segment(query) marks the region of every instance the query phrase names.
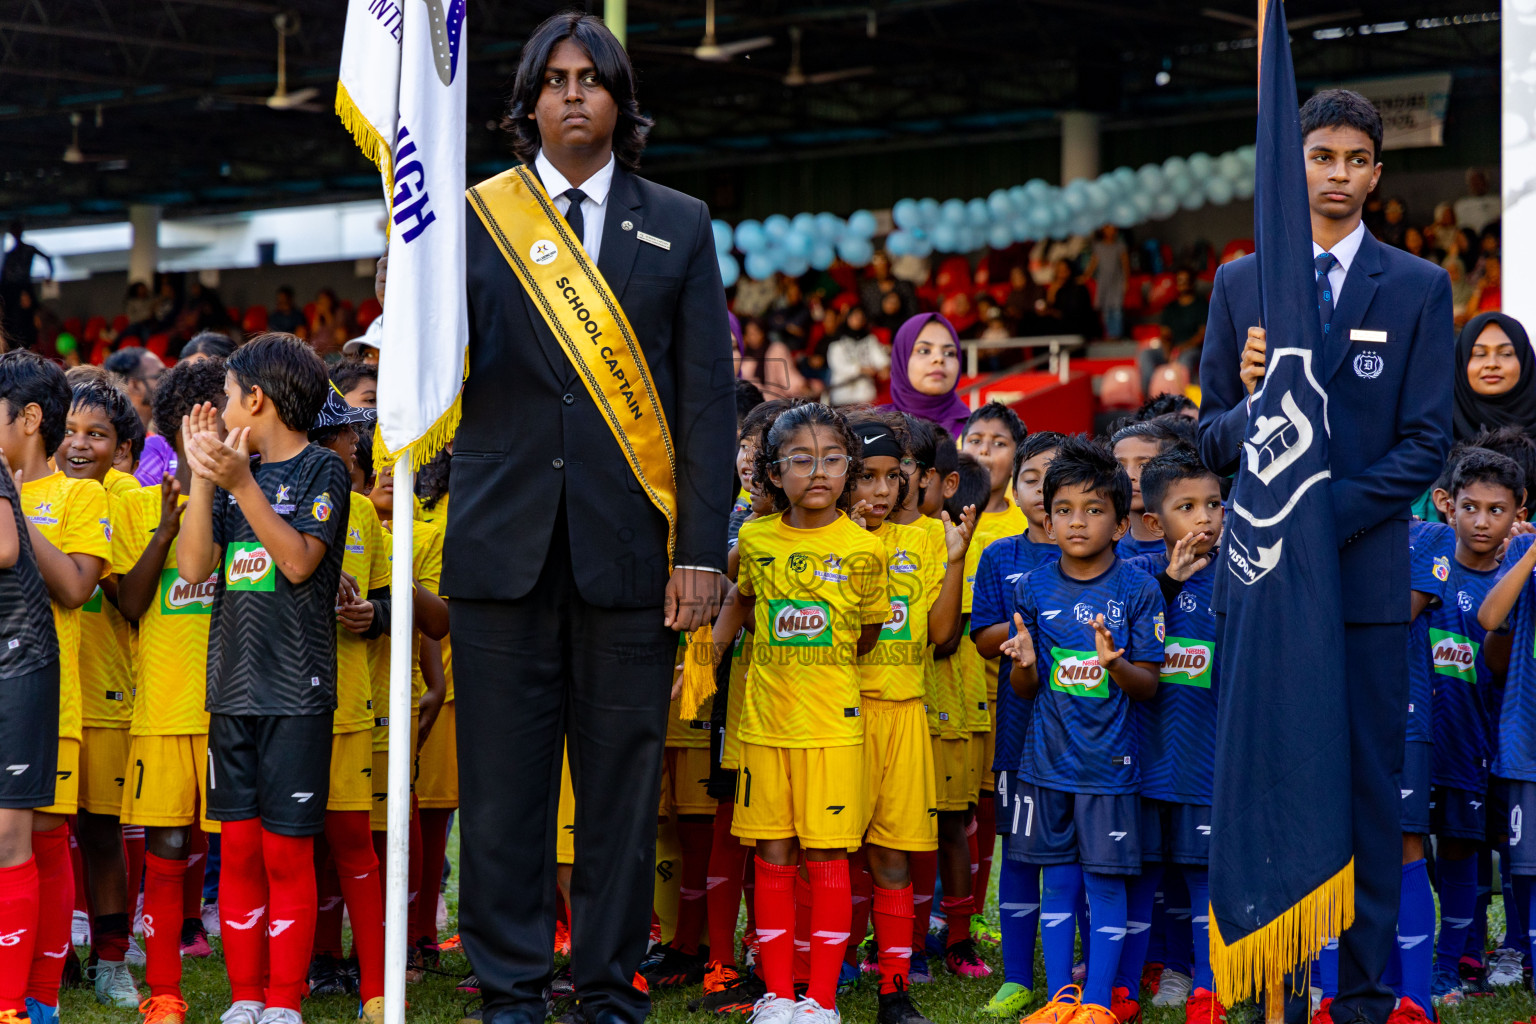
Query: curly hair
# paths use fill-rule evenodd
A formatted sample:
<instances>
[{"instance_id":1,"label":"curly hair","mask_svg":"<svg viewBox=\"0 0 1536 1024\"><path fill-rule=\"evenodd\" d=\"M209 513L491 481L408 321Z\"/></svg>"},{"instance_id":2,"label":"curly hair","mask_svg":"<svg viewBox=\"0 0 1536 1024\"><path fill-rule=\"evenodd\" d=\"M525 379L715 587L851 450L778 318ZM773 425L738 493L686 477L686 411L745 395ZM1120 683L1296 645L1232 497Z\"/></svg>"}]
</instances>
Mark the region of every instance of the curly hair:
<instances>
[{"instance_id":1,"label":"curly hair","mask_svg":"<svg viewBox=\"0 0 1536 1024\"><path fill-rule=\"evenodd\" d=\"M630 172L637 171L648 133L654 122L641 112L637 101L634 71L625 49L600 18L573 10L552 15L537 27L524 45L507 110L499 125L510 137L516 157L531 166L542 144L534 113L543 84L543 72L557 43L572 38L591 59L600 85L612 95L619 112L611 146L617 163Z\"/></svg>"},{"instance_id":2,"label":"curly hair","mask_svg":"<svg viewBox=\"0 0 1536 1024\"><path fill-rule=\"evenodd\" d=\"M858 435L850 429L847 419L835 409L810 400L801 400L778 415L766 432L764 441L758 448L754 465L754 480L760 481L762 490L772 498L776 510L785 512L790 506L787 495L781 487L774 483L770 473L782 458L781 452L802 428L822 427L834 433L836 442L844 447L850 457L843 490L836 501L838 509L846 509L853 481L862 469L862 443Z\"/></svg>"},{"instance_id":3,"label":"curly hair","mask_svg":"<svg viewBox=\"0 0 1536 1024\"><path fill-rule=\"evenodd\" d=\"M226 367L223 359L209 358L190 362L180 361L164 373L158 382L153 399L152 418L156 433L170 441L178 437L183 419L195 405L209 401L222 408L225 396Z\"/></svg>"},{"instance_id":4,"label":"curly hair","mask_svg":"<svg viewBox=\"0 0 1536 1024\"><path fill-rule=\"evenodd\" d=\"M419 470L415 484L415 492L425 510L430 511L435 509L438 504L449 492L452 460L450 451L445 448L440 451Z\"/></svg>"}]
</instances>

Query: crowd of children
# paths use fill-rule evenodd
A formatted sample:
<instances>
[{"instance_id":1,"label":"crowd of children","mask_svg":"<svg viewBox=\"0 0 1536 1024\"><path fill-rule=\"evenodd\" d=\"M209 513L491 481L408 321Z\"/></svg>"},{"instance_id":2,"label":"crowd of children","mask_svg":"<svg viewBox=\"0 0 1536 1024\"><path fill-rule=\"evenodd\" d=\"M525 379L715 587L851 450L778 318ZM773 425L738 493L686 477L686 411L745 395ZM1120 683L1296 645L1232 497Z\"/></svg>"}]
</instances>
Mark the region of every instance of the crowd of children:
<instances>
[{"instance_id":1,"label":"crowd of children","mask_svg":"<svg viewBox=\"0 0 1536 1024\"><path fill-rule=\"evenodd\" d=\"M976 999L983 1015L1042 1024L1131 1024L1147 998L1202 1024L1226 1019L1211 976L1207 914L1214 736L1223 662L1212 599L1227 485L1199 459L1190 402L1162 399L1102 439L1034 431L996 402L973 411L960 434L901 411L771 399L744 382L738 387L740 496L730 522L730 590L714 626L717 694L690 718L671 715L658 819L678 840L679 909L640 967L637 986L700 987L689 1008L772 1024L835 1024L868 973L879 1024L927 1024L913 990L943 969L965 980L992 977L978 945L999 947L1001 972ZM90 927L86 980L102 1003L140 1012L146 1024L182 1024L182 957L210 952L200 911L209 836L219 837L218 930L231 993L223 1024L299 1024L305 995L353 993L362 1020L383 1021L383 849L387 804L389 643L393 477L372 461L373 368L346 362L331 372L298 338L270 333L218 358L179 361L157 383L150 426L175 449L175 470L148 488L131 477L146 428L118 383L95 368L62 369L24 350L0 355L0 503L0 867L0 1024L53 1024L70 965L78 870ZM1403 776L1403 885L1393 1024L1421 1024L1465 997L1530 980L1527 923L1536 920L1536 857L1523 837L1524 809L1536 810L1536 756L1520 744L1536 714L1536 560L1526 481L1536 478L1536 441L1507 428L1459 444L1431 496L1441 520L1413 524L1409 705ZM413 977L437 963L438 897L457 787L451 647L440 577L449 462L429 466L413 499L413 749L409 936ZM557 825L562 892L573 860L569 775ZM1502 885L1508 937L1488 955L1487 908L1496 881ZM1338 955L1325 950L1312 977L1325 1024ZM998 931L984 914L996 850ZM554 980L553 997L578 1000L566 974ZM561 918L555 946L569 951L571 921Z\"/></svg>"}]
</instances>

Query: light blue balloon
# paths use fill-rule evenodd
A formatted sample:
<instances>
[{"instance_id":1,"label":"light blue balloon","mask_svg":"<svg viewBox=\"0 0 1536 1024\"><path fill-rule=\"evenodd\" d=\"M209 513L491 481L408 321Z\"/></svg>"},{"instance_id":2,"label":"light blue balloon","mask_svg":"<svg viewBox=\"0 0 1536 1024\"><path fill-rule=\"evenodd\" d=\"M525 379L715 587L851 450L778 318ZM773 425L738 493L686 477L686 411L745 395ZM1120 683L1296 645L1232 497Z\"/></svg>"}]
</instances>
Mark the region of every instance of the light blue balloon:
<instances>
[{"instance_id":1,"label":"light blue balloon","mask_svg":"<svg viewBox=\"0 0 1536 1024\"><path fill-rule=\"evenodd\" d=\"M910 255L915 251L915 239L912 233L903 229L899 229L890 233L885 240L885 248L888 254L893 257L900 257Z\"/></svg>"},{"instance_id":2,"label":"light blue balloon","mask_svg":"<svg viewBox=\"0 0 1536 1024\"><path fill-rule=\"evenodd\" d=\"M1025 186L1017 185L1007 189L1008 197L1015 213L1021 213L1027 209L1030 199Z\"/></svg>"},{"instance_id":3,"label":"light blue balloon","mask_svg":"<svg viewBox=\"0 0 1536 1024\"><path fill-rule=\"evenodd\" d=\"M776 259L768 251L748 251L745 260L745 269L748 277L757 280L765 280L771 278L778 268Z\"/></svg>"},{"instance_id":4,"label":"light blue balloon","mask_svg":"<svg viewBox=\"0 0 1536 1024\"><path fill-rule=\"evenodd\" d=\"M1016 216L1008 222L1013 241L1016 243L1020 243L1035 240L1038 236L1025 216Z\"/></svg>"},{"instance_id":5,"label":"light blue balloon","mask_svg":"<svg viewBox=\"0 0 1536 1024\"><path fill-rule=\"evenodd\" d=\"M1057 219L1053 213L1052 207L1044 203L1038 203L1030 208L1026 216L1026 221L1037 237L1048 234Z\"/></svg>"},{"instance_id":6,"label":"light blue balloon","mask_svg":"<svg viewBox=\"0 0 1536 1024\"><path fill-rule=\"evenodd\" d=\"M1175 155L1165 160L1162 167L1165 177L1186 176L1188 171L1188 163L1183 157Z\"/></svg>"},{"instance_id":7,"label":"light blue balloon","mask_svg":"<svg viewBox=\"0 0 1536 1024\"><path fill-rule=\"evenodd\" d=\"M863 267L869 264L873 255L873 246L869 239L850 237L846 237L838 244L838 252L844 261L855 267Z\"/></svg>"},{"instance_id":8,"label":"light blue balloon","mask_svg":"<svg viewBox=\"0 0 1536 1024\"><path fill-rule=\"evenodd\" d=\"M740 267L736 258L728 253L719 253L717 257L718 264L723 286L729 288L736 284L740 275Z\"/></svg>"},{"instance_id":9,"label":"light blue balloon","mask_svg":"<svg viewBox=\"0 0 1536 1024\"><path fill-rule=\"evenodd\" d=\"M1217 172L1230 182L1235 182L1237 178L1246 173L1242 160L1233 151L1220 155L1216 162Z\"/></svg>"},{"instance_id":10,"label":"light blue balloon","mask_svg":"<svg viewBox=\"0 0 1536 1024\"><path fill-rule=\"evenodd\" d=\"M780 266L781 272L790 277L800 277L809 271L809 260L785 254Z\"/></svg>"},{"instance_id":11,"label":"light blue balloon","mask_svg":"<svg viewBox=\"0 0 1536 1024\"><path fill-rule=\"evenodd\" d=\"M763 228L770 241L779 242L793 229L790 220L782 214L773 214L763 220Z\"/></svg>"},{"instance_id":12,"label":"light blue balloon","mask_svg":"<svg viewBox=\"0 0 1536 1024\"><path fill-rule=\"evenodd\" d=\"M1200 188L1192 188L1180 199L1180 206L1186 210L1197 210L1204 206L1206 201L1206 195L1204 190Z\"/></svg>"},{"instance_id":13,"label":"light blue balloon","mask_svg":"<svg viewBox=\"0 0 1536 1024\"><path fill-rule=\"evenodd\" d=\"M1256 147L1251 144L1237 148L1234 152L1247 168L1251 170L1256 167Z\"/></svg>"},{"instance_id":14,"label":"light blue balloon","mask_svg":"<svg viewBox=\"0 0 1536 1024\"><path fill-rule=\"evenodd\" d=\"M836 257L836 252L832 244L825 242L817 242L812 249L809 259L811 267L819 271L827 270L833 263Z\"/></svg>"},{"instance_id":15,"label":"light blue balloon","mask_svg":"<svg viewBox=\"0 0 1536 1024\"><path fill-rule=\"evenodd\" d=\"M733 242L733 232L729 224L722 220L716 219L712 221L712 233L717 254L724 255L731 251Z\"/></svg>"},{"instance_id":16,"label":"light blue balloon","mask_svg":"<svg viewBox=\"0 0 1536 1024\"><path fill-rule=\"evenodd\" d=\"M987 242L990 248L998 250L1006 249L1014 243L1014 234L1010 222L1006 220L1000 220L993 223L987 231Z\"/></svg>"},{"instance_id":17,"label":"light blue balloon","mask_svg":"<svg viewBox=\"0 0 1536 1024\"><path fill-rule=\"evenodd\" d=\"M1100 191L1105 195L1111 205L1123 197L1122 185L1108 173L1103 173L1090 182L1091 187Z\"/></svg>"},{"instance_id":18,"label":"light blue balloon","mask_svg":"<svg viewBox=\"0 0 1536 1024\"><path fill-rule=\"evenodd\" d=\"M1207 178L1212 172L1215 162L1211 155L1202 151L1191 155L1188 159L1188 165L1192 174L1197 180Z\"/></svg>"},{"instance_id":19,"label":"light blue balloon","mask_svg":"<svg viewBox=\"0 0 1536 1024\"><path fill-rule=\"evenodd\" d=\"M954 225L946 221L942 221L932 229L930 236L934 249L941 252L954 252L959 251L959 229Z\"/></svg>"},{"instance_id":20,"label":"light blue balloon","mask_svg":"<svg viewBox=\"0 0 1536 1024\"><path fill-rule=\"evenodd\" d=\"M1099 182L1089 182L1084 189L1084 193L1087 203L1086 211L1097 217L1103 215L1111 204L1111 197L1107 190Z\"/></svg>"},{"instance_id":21,"label":"light blue balloon","mask_svg":"<svg viewBox=\"0 0 1536 1024\"><path fill-rule=\"evenodd\" d=\"M931 197L926 197L918 201L922 220L921 227L930 230L939 222L941 215L941 204L935 199Z\"/></svg>"},{"instance_id":22,"label":"light blue balloon","mask_svg":"<svg viewBox=\"0 0 1536 1024\"><path fill-rule=\"evenodd\" d=\"M1002 189L996 189L986 198L986 203L991 219L996 220L1003 220L1011 217L1014 211L1013 204L1008 192Z\"/></svg>"},{"instance_id":23,"label":"light blue balloon","mask_svg":"<svg viewBox=\"0 0 1536 1024\"><path fill-rule=\"evenodd\" d=\"M1039 178L1034 178L1027 181L1023 187L1026 194L1032 197L1046 195L1051 191L1051 187L1049 183L1043 179Z\"/></svg>"},{"instance_id":24,"label":"light blue balloon","mask_svg":"<svg viewBox=\"0 0 1536 1024\"><path fill-rule=\"evenodd\" d=\"M958 229L966 223L966 207L964 202L956 198L945 200L940 209L939 223L946 224Z\"/></svg>"},{"instance_id":25,"label":"light blue balloon","mask_svg":"<svg viewBox=\"0 0 1536 1024\"><path fill-rule=\"evenodd\" d=\"M1109 221L1121 229L1133 227L1140 220L1140 212L1134 203L1127 200L1118 203L1110 210Z\"/></svg>"},{"instance_id":26,"label":"light blue balloon","mask_svg":"<svg viewBox=\"0 0 1536 1024\"><path fill-rule=\"evenodd\" d=\"M832 245L841 237L846 228L845 222L840 218L829 212L824 211L816 215L814 237L820 242Z\"/></svg>"},{"instance_id":27,"label":"light blue balloon","mask_svg":"<svg viewBox=\"0 0 1536 1024\"><path fill-rule=\"evenodd\" d=\"M1164 192L1154 197L1151 215L1152 219L1163 220L1173 215L1179 208L1178 198L1170 193Z\"/></svg>"},{"instance_id":28,"label":"light blue balloon","mask_svg":"<svg viewBox=\"0 0 1536 1024\"><path fill-rule=\"evenodd\" d=\"M782 247L787 256L800 260L808 260L815 242L811 235L794 228L782 240ZM814 229L814 222L810 225Z\"/></svg>"},{"instance_id":29,"label":"light blue balloon","mask_svg":"<svg viewBox=\"0 0 1536 1024\"><path fill-rule=\"evenodd\" d=\"M1186 168L1181 168L1176 174L1167 174L1165 182L1165 191L1176 199L1181 199L1194 189L1194 180Z\"/></svg>"},{"instance_id":30,"label":"light blue balloon","mask_svg":"<svg viewBox=\"0 0 1536 1024\"><path fill-rule=\"evenodd\" d=\"M1234 182L1234 196L1238 199L1246 200L1252 198L1255 191L1255 180L1250 171L1250 174Z\"/></svg>"},{"instance_id":31,"label":"light blue balloon","mask_svg":"<svg viewBox=\"0 0 1536 1024\"><path fill-rule=\"evenodd\" d=\"M1231 202L1234 196L1234 188L1232 183L1228 178L1218 175L1208 178L1205 184L1205 194L1210 203L1217 205L1225 205Z\"/></svg>"},{"instance_id":32,"label":"light blue balloon","mask_svg":"<svg viewBox=\"0 0 1536 1024\"><path fill-rule=\"evenodd\" d=\"M966 205L966 224L974 229L985 230L992 220L992 214L986 200L977 198L969 201Z\"/></svg>"},{"instance_id":33,"label":"light blue balloon","mask_svg":"<svg viewBox=\"0 0 1536 1024\"><path fill-rule=\"evenodd\" d=\"M861 238L869 239L874 237L878 229L877 219L873 213L865 208L856 211L849 217L846 230L847 234Z\"/></svg>"},{"instance_id":34,"label":"light blue balloon","mask_svg":"<svg viewBox=\"0 0 1536 1024\"><path fill-rule=\"evenodd\" d=\"M1118 184L1123 195L1129 197L1138 187L1137 172L1128 166L1122 166L1115 169L1111 176Z\"/></svg>"},{"instance_id":35,"label":"light blue balloon","mask_svg":"<svg viewBox=\"0 0 1536 1024\"><path fill-rule=\"evenodd\" d=\"M791 226L792 230L808 237L813 237L817 229L815 213L802 212L795 215L791 220Z\"/></svg>"},{"instance_id":36,"label":"light blue balloon","mask_svg":"<svg viewBox=\"0 0 1536 1024\"><path fill-rule=\"evenodd\" d=\"M1089 205L1085 182L1079 180L1073 182L1062 191L1061 200L1070 216L1075 217L1085 212Z\"/></svg>"},{"instance_id":37,"label":"light blue balloon","mask_svg":"<svg viewBox=\"0 0 1536 1024\"><path fill-rule=\"evenodd\" d=\"M1136 173L1141 189L1150 194L1154 195L1164 190L1166 179L1162 167L1154 163L1149 163L1142 166Z\"/></svg>"},{"instance_id":38,"label":"light blue balloon","mask_svg":"<svg viewBox=\"0 0 1536 1024\"><path fill-rule=\"evenodd\" d=\"M923 215L920 205L915 199L904 198L897 201L892 208L892 215L897 227L903 230L910 231L920 228L923 224Z\"/></svg>"},{"instance_id":39,"label":"light blue balloon","mask_svg":"<svg viewBox=\"0 0 1536 1024\"><path fill-rule=\"evenodd\" d=\"M747 254L764 251L768 244L768 239L761 223L754 219L748 219L739 223L735 230L735 242L736 248Z\"/></svg>"},{"instance_id":40,"label":"light blue balloon","mask_svg":"<svg viewBox=\"0 0 1536 1024\"><path fill-rule=\"evenodd\" d=\"M920 258L927 258L934 252L934 245L932 240L925 231L919 231L913 234L913 246L911 255Z\"/></svg>"},{"instance_id":41,"label":"light blue balloon","mask_svg":"<svg viewBox=\"0 0 1536 1024\"><path fill-rule=\"evenodd\" d=\"M1138 220L1143 220L1150 216L1155 204L1155 196L1145 191L1136 191L1130 198L1130 202L1138 209Z\"/></svg>"}]
</instances>

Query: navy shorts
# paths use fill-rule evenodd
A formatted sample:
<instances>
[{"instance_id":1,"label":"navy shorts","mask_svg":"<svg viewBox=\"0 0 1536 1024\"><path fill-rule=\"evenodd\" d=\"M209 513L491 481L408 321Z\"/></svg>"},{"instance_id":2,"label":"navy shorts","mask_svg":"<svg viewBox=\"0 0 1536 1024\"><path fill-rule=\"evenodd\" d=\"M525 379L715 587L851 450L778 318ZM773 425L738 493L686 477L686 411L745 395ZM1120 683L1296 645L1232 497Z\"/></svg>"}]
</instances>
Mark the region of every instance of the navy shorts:
<instances>
[{"instance_id":1,"label":"navy shorts","mask_svg":"<svg viewBox=\"0 0 1536 1024\"><path fill-rule=\"evenodd\" d=\"M6 696L0 707L0 809L29 809L49 806L55 803L59 744L59 709L60 665L56 660L41 668L0 681L0 692Z\"/></svg>"},{"instance_id":2,"label":"navy shorts","mask_svg":"<svg viewBox=\"0 0 1536 1024\"><path fill-rule=\"evenodd\" d=\"M1511 783L1507 780L1490 777L1488 782L1485 814L1486 840L1490 847L1498 847L1502 845L1507 834L1507 827L1509 819L1509 792Z\"/></svg>"},{"instance_id":3,"label":"navy shorts","mask_svg":"<svg viewBox=\"0 0 1536 1024\"><path fill-rule=\"evenodd\" d=\"M1438 837L1461 839L1481 843L1485 841L1487 832L1486 819L1487 795L1453 787L1435 786L1432 790L1430 814L1432 833Z\"/></svg>"},{"instance_id":4,"label":"navy shorts","mask_svg":"<svg viewBox=\"0 0 1536 1024\"><path fill-rule=\"evenodd\" d=\"M1143 862L1181 864L1204 867L1208 865L1211 827L1211 806L1172 802L1143 797L1141 801L1140 822L1140 837Z\"/></svg>"},{"instance_id":5,"label":"navy shorts","mask_svg":"<svg viewBox=\"0 0 1536 1024\"><path fill-rule=\"evenodd\" d=\"M311 716L244 716L210 715L208 754L210 760L207 785L208 819L216 821L239 821L260 817L263 828L274 833L299 837L322 834L329 791L333 712Z\"/></svg>"},{"instance_id":6,"label":"navy shorts","mask_svg":"<svg viewBox=\"0 0 1536 1024\"><path fill-rule=\"evenodd\" d=\"M1399 781L1401 799L1401 831L1406 834L1427 835L1430 831L1431 783L1431 764L1433 743L1424 741L1410 741L1405 744L1404 762Z\"/></svg>"},{"instance_id":7,"label":"navy shorts","mask_svg":"<svg viewBox=\"0 0 1536 1024\"><path fill-rule=\"evenodd\" d=\"M1511 780L1506 783L1508 804L1507 821L1509 841L1508 855L1511 873L1517 875L1536 875L1536 782ZM1528 837L1524 831L1524 822L1527 817L1531 818L1533 829Z\"/></svg>"},{"instance_id":8,"label":"navy shorts","mask_svg":"<svg viewBox=\"0 0 1536 1024\"><path fill-rule=\"evenodd\" d=\"M1141 848L1139 836L1140 798L1135 794L1094 795L1047 789L1015 777L1009 779L1020 805L1018 829L1009 836L1007 856L1014 861L1044 866L1080 863L1085 870L1111 875L1133 875L1141 872Z\"/></svg>"},{"instance_id":9,"label":"navy shorts","mask_svg":"<svg viewBox=\"0 0 1536 1024\"><path fill-rule=\"evenodd\" d=\"M1015 770L998 770L995 774L996 781L995 830L998 835L1007 836L1015 834L1024 824L1023 813L1023 804L1017 798L1017 790L1021 783Z\"/></svg>"}]
</instances>

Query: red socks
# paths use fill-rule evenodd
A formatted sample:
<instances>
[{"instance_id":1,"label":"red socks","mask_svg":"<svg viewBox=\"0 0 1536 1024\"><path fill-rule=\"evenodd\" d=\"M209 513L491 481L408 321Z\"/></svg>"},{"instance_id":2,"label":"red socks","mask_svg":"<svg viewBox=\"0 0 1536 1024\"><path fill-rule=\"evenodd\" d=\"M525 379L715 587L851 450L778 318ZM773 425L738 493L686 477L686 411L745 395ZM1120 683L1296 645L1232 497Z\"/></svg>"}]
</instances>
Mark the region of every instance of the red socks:
<instances>
[{"instance_id":1,"label":"red socks","mask_svg":"<svg viewBox=\"0 0 1536 1024\"><path fill-rule=\"evenodd\" d=\"M188 862L163 858L148 853L145 858L145 869L143 930L146 961L146 979L152 996L168 995L181 998L181 974L180 937L183 908L183 884Z\"/></svg>"},{"instance_id":2,"label":"red socks","mask_svg":"<svg viewBox=\"0 0 1536 1024\"><path fill-rule=\"evenodd\" d=\"M811 965L810 956L812 927L811 920L812 894L809 880L797 873L795 883L795 901L796 905L794 979L797 984L805 985L810 977Z\"/></svg>"},{"instance_id":3,"label":"red socks","mask_svg":"<svg viewBox=\"0 0 1536 1024\"><path fill-rule=\"evenodd\" d=\"M983 913L986 901L996 845L996 802L994 793L984 791L980 796L976 813L977 872L972 887L973 913Z\"/></svg>"},{"instance_id":4,"label":"red socks","mask_svg":"<svg viewBox=\"0 0 1536 1024\"><path fill-rule=\"evenodd\" d=\"M412 943L425 939L435 944L438 938L437 915L447 843L449 819L453 812L448 809L423 809L418 811L421 833L421 878L419 891L412 917L410 936Z\"/></svg>"},{"instance_id":5,"label":"red socks","mask_svg":"<svg viewBox=\"0 0 1536 1024\"><path fill-rule=\"evenodd\" d=\"M352 925L354 950L359 962L360 996L364 1002L383 993L384 951L384 915L382 891L378 878L379 864L372 845L368 812L328 812L326 816L326 838L330 845L332 859ZM336 945L339 950L340 939L338 934Z\"/></svg>"},{"instance_id":6,"label":"red socks","mask_svg":"<svg viewBox=\"0 0 1536 1024\"><path fill-rule=\"evenodd\" d=\"M142 889L146 851L145 826L122 825L121 829L124 843L124 853L127 878L128 909L131 918L137 907L137 902Z\"/></svg>"},{"instance_id":7,"label":"red socks","mask_svg":"<svg viewBox=\"0 0 1536 1024\"><path fill-rule=\"evenodd\" d=\"M936 888L938 869L938 851L926 851L909 853L909 868L913 898L912 945L913 951L922 951L925 947L933 896Z\"/></svg>"},{"instance_id":8,"label":"red socks","mask_svg":"<svg viewBox=\"0 0 1536 1024\"><path fill-rule=\"evenodd\" d=\"M799 874L796 865L772 865L759 857L754 857L756 914L759 945L759 968L767 990L782 998L794 999L794 972L795 882Z\"/></svg>"},{"instance_id":9,"label":"red socks","mask_svg":"<svg viewBox=\"0 0 1536 1024\"><path fill-rule=\"evenodd\" d=\"M972 902L970 895L963 897L946 897L941 900L941 912L946 919L948 926L947 946L952 947L962 941L970 938L969 930Z\"/></svg>"},{"instance_id":10,"label":"red socks","mask_svg":"<svg viewBox=\"0 0 1536 1024\"><path fill-rule=\"evenodd\" d=\"M849 855L848 859L851 888L852 909L849 948L854 951L867 935L872 909L872 896L874 889L874 881L863 852L862 850Z\"/></svg>"},{"instance_id":11,"label":"red socks","mask_svg":"<svg viewBox=\"0 0 1536 1024\"><path fill-rule=\"evenodd\" d=\"M36 939L25 996L48 1006L57 1006L64 955L72 952L70 932L76 892L67 825L61 824L51 830L33 833L32 840L39 895Z\"/></svg>"},{"instance_id":12,"label":"red socks","mask_svg":"<svg viewBox=\"0 0 1536 1024\"><path fill-rule=\"evenodd\" d=\"M677 926L673 946L689 954L698 953L699 939L707 917L706 888L714 828L712 820L695 816L678 819L676 827L682 855L682 868ZM727 934L734 936L734 928Z\"/></svg>"},{"instance_id":13,"label":"red socks","mask_svg":"<svg viewBox=\"0 0 1536 1024\"><path fill-rule=\"evenodd\" d=\"M913 904L913 889L909 886L898 890L883 889L877 886L873 888L873 915L881 978L880 993L885 994L895 991L897 978L905 988L912 950L908 940L912 930Z\"/></svg>"},{"instance_id":14,"label":"red socks","mask_svg":"<svg viewBox=\"0 0 1536 1024\"><path fill-rule=\"evenodd\" d=\"M722 964L734 965L736 961L735 932L742 897L748 850L730 831L734 804L727 802L719 805L715 816L706 882L706 895L708 930L711 940L711 956Z\"/></svg>"},{"instance_id":15,"label":"red socks","mask_svg":"<svg viewBox=\"0 0 1536 1024\"><path fill-rule=\"evenodd\" d=\"M92 949L99 961L122 962L127 952L130 924L130 916L124 913L93 916L91 926Z\"/></svg>"},{"instance_id":16,"label":"red socks","mask_svg":"<svg viewBox=\"0 0 1536 1024\"><path fill-rule=\"evenodd\" d=\"M267 943L265 939L268 887L262 847L262 829L258 818L239 821L226 821L222 827L219 905L223 948L231 989L231 1001L266 1002L265 984Z\"/></svg>"},{"instance_id":17,"label":"red socks","mask_svg":"<svg viewBox=\"0 0 1536 1024\"><path fill-rule=\"evenodd\" d=\"M0 1012L11 1011L25 1012L28 976L32 966L36 939L39 902L39 879L35 859L30 858L22 864L0 869Z\"/></svg>"},{"instance_id":18,"label":"red socks","mask_svg":"<svg viewBox=\"0 0 1536 1024\"><path fill-rule=\"evenodd\" d=\"M314 955L327 954L339 958L344 955L342 934L344 901L336 867L330 857L328 841L322 836L316 843L317 917L313 951ZM370 840L369 849L373 850Z\"/></svg>"},{"instance_id":19,"label":"red socks","mask_svg":"<svg viewBox=\"0 0 1536 1024\"><path fill-rule=\"evenodd\" d=\"M230 977L232 1001L249 1000L298 1011L306 980L317 910L312 838L285 836L263 830L258 819L224 823L220 899L226 967Z\"/></svg>"},{"instance_id":20,"label":"red socks","mask_svg":"<svg viewBox=\"0 0 1536 1024\"><path fill-rule=\"evenodd\" d=\"M189 827L188 844L189 850L183 884L183 904L182 915L184 919L201 919L203 888L207 863L208 837L195 820Z\"/></svg>"},{"instance_id":21,"label":"red socks","mask_svg":"<svg viewBox=\"0 0 1536 1024\"><path fill-rule=\"evenodd\" d=\"M852 906L848 863L846 859L808 862L812 894L811 933L811 969L807 995L829 1010L835 1007L838 978L850 935Z\"/></svg>"}]
</instances>

